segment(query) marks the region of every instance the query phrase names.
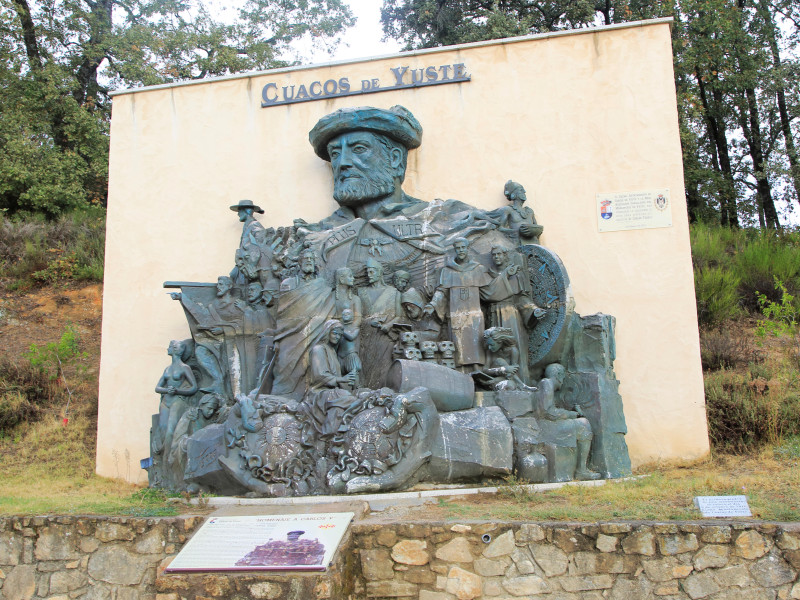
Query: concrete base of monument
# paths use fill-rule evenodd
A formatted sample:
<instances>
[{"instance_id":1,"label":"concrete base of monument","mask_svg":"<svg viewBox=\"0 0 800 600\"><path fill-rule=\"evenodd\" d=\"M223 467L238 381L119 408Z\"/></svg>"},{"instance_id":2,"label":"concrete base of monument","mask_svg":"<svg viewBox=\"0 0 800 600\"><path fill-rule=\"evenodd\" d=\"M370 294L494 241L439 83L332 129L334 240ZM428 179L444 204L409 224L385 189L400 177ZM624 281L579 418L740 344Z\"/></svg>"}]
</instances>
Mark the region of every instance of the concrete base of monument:
<instances>
[{"instance_id":1,"label":"concrete base of monument","mask_svg":"<svg viewBox=\"0 0 800 600\"><path fill-rule=\"evenodd\" d=\"M480 494L496 494L508 486L470 487L448 484L433 487L425 485L405 492L353 495L259 498L229 497L225 496L194 498L190 502L196 505L200 504L221 509L228 507L248 507L251 515L255 509L260 513L265 509L282 512L288 507L295 507L313 511L312 507L325 505L327 513L332 505L346 505L350 511L357 505L368 505L369 511L381 511L388 507L403 505L407 506L438 502L438 498L465 496ZM532 493L543 492L569 486L595 487L618 482L640 479L648 474L615 479L587 481L574 481L558 483L528 484L514 485L513 489Z\"/></svg>"}]
</instances>

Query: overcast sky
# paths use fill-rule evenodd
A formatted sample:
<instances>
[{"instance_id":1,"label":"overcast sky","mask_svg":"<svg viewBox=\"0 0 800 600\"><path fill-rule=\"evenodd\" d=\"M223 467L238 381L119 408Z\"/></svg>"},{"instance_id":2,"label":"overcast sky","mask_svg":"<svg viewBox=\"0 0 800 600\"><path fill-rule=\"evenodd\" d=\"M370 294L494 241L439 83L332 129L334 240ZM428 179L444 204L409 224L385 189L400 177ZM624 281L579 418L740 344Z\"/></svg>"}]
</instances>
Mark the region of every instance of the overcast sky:
<instances>
[{"instance_id":1,"label":"overcast sky","mask_svg":"<svg viewBox=\"0 0 800 600\"><path fill-rule=\"evenodd\" d=\"M358 20L355 26L347 31L343 37L343 41L332 56L322 51L314 52L310 62L315 63L368 57L399 52L401 46L397 41L381 42L382 30L380 22L380 9L382 2L378 0L347 0L347 1Z\"/></svg>"}]
</instances>

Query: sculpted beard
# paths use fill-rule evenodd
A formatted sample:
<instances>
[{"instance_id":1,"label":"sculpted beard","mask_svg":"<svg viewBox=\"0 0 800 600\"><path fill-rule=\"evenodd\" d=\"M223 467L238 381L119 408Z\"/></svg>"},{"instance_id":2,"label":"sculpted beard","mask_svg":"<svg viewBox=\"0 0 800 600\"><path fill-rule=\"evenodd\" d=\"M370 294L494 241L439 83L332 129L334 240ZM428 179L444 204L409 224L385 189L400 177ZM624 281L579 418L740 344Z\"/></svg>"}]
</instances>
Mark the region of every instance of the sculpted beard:
<instances>
[{"instance_id":1,"label":"sculpted beard","mask_svg":"<svg viewBox=\"0 0 800 600\"><path fill-rule=\"evenodd\" d=\"M352 206L361 204L366 201L384 197L394 192L395 188L395 170L387 163L381 162L381 164L368 172L358 171L360 178L352 178L341 182L337 176L334 181L334 199L340 204L346 206Z\"/></svg>"}]
</instances>

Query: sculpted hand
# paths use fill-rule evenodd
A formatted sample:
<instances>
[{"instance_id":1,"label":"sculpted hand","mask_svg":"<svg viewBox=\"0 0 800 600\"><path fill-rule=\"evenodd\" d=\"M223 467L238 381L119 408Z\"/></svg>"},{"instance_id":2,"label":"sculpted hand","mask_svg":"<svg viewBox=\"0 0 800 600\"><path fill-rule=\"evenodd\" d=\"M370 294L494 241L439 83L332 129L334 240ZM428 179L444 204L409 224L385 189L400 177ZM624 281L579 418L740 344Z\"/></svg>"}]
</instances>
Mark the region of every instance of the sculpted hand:
<instances>
[{"instance_id":1,"label":"sculpted hand","mask_svg":"<svg viewBox=\"0 0 800 600\"><path fill-rule=\"evenodd\" d=\"M234 301L234 305L238 308L240 309L244 309L247 305L245 301L241 299L238 299Z\"/></svg>"},{"instance_id":2,"label":"sculpted hand","mask_svg":"<svg viewBox=\"0 0 800 600\"><path fill-rule=\"evenodd\" d=\"M510 276L516 275L519 270L519 266L517 265L511 265L506 269L506 273Z\"/></svg>"},{"instance_id":3,"label":"sculpted hand","mask_svg":"<svg viewBox=\"0 0 800 600\"><path fill-rule=\"evenodd\" d=\"M533 314L535 318L541 318L546 312L546 310L541 308L538 308L534 309Z\"/></svg>"},{"instance_id":4,"label":"sculpted hand","mask_svg":"<svg viewBox=\"0 0 800 600\"><path fill-rule=\"evenodd\" d=\"M534 232L533 226L527 223L520 224L519 230L522 235L526 237L530 237L533 236Z\"/></svg>"},{"instance_id":5,"label":"sculpted hand","mask_svg":"<svg viewBox=\"0 0 800 600\"><path fill-rule=\"evenodd\" d=\"M423 314L427 317L430 317L434 312L434 308L432 304L426 304L423 310Z\"/></svg>"},{"instance_id":6,"label":"sculpted hand","mask_svg":"<svg viewBox=\"0 0 800 600\"><path fill-rule=\"evenodd\" d=\"M169 394L174 394L177 392L177 388L174 386L169 386L168 385L167 390Z\"/></svg>"},{"instance_id":7,"label":"sculpted hand","mask_svg":"<svg viewBox=\"0 0 800 600\"><path fill-rule=\"evenodd\" d=\"M215 327L211 328L210 332L215 335L219 335L223 333L223 329L220 327Z\"/></svg>"},{"instance_id":8,"label":"sculpted hand","mask_svg":"<svg viewBox=\"0 0 800 600\"><path fill-rule=\"evenodd\" d=\"M520 368L516 365L509 365L505 367L505 372L510 375L516 375L519 369Z\"/></svg>"},{"instance_id":9,"label":"sculpted hand","mask_svg":"<svg viewBox=\"0 0 800 600\"><path fill-rule=\"evenodd\" d=\"M183 295L179 292L171 292L170 295L172 300L181 300L182 296Z\"/></svg>"}]
</instances>

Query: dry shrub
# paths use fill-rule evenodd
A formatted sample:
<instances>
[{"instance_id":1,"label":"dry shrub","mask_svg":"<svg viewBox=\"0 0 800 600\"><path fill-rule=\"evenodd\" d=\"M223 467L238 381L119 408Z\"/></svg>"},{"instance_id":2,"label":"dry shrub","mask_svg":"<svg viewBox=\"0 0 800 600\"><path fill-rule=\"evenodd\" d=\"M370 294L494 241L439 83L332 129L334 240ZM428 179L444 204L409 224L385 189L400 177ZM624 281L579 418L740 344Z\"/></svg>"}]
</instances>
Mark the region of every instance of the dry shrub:
<instances>
[{"instance_id":1,"label":"dry shrub","mask_svg":"<svg viewBox=\"0 0 800 600\"><path fill-rule=\"evenodd\" d=\"M751 363L757 363L763 361L763 354L758 351L749 337L741 331L735 331L729 328L723 329L701 330L700 335L701 358L704 371L710 371L724 369L733 369L746 366Z\"/></svg>"},{"instance_id":2,"label":"dry shrub","mask_svg":"<svg viewBox=\"0 0 800 600\"><path fill-rule=\"evenodd\" d=\"M56 382L50 379L45 372L34 367L29 363L17 364L3 358L0 362L0 432L7 431L21 423L34 421L41 417L48 408L52 407L62 394Z\"/></svg>"},{"instance_id":3,"label":"dry shrub","mask_svg":"<svg viewBox=\"0 0 800 600\"><path fill-rule=\"evenodd\" d=\"M705 374L705 391L710 440L715 449L729 452L742 453L754 450L766 444L775 444L785 437L800 433L800 395L796 378L785 378L778 372L764 373L763 364L758 373L746 372L742 373L726 370Z\"/></svg>"}]
</instances>

